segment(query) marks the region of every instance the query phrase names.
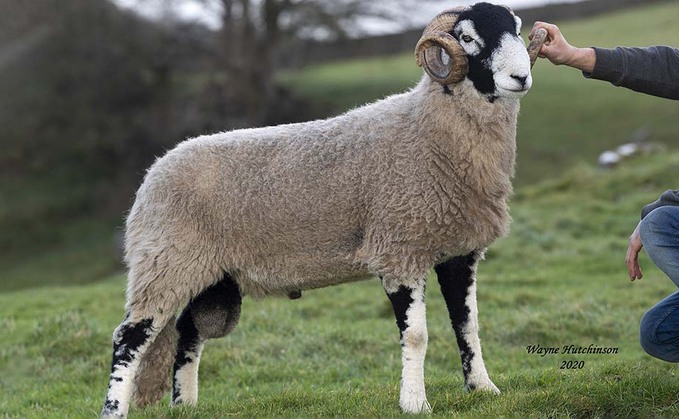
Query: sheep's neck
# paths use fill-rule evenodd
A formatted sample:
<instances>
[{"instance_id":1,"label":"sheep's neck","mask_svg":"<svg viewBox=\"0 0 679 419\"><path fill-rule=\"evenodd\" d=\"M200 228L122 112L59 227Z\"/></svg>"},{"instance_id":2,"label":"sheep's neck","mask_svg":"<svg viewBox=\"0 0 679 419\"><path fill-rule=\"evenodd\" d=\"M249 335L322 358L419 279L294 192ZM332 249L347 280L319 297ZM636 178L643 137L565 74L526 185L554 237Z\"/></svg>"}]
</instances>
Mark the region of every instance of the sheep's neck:
<instances>
[{"instance_id":1,"label":"sheep's neck","mask_svg":"<svg viewBox=\"0 0 679 419\"><path fill-rule=\"evenodd\" d=\"M479 96L473 88L462 83L451 95L433 95L429 92L429 109L443 109L443 112L427 112L421 116L421 129L425 131L423 137L428 139L431 153L431 170L439 183L448 183L450 187L463 188L471 188L496 198L508 196L511 192L511 179L514 173L516 146L516 124L519 108L518 100L497 99L494 103L490 103Z\"/></svg>"}]
</instances>

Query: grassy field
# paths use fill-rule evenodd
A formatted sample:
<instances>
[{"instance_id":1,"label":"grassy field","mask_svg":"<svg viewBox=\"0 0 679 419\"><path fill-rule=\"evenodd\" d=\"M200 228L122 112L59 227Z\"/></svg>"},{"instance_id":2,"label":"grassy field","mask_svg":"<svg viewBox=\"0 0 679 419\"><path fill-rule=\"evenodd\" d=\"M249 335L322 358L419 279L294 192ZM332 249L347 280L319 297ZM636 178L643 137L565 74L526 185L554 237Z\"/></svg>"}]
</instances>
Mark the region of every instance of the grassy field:
<instances>
[{"instance_id":1,"label":"grassy field","mask_svg":"<svg viewBox=\"0 0 679 419\"><path fill-rule=\"evenodd\" d=\"M90 184L68 177L66 182L60 173L55 173L50 178L29 180L5 177L0 184L0 286L3 292L46 285L70 285L87 283L104 278L122 268L117 256L115 236L121 233L121 214L109 215L106 219L92 217L92 209L85 205L105 192L94 190ZM64 191L63 184L72 185Z\"/></svg>"},{"instance_id":2,"label":"grassy field","mask_svg":"<svg viewBox=\"0 0 679 419\"><path fill-rule=\"evenodd\" d=\"M675 289L672 283L643 257L644 280L630 284L623 264L628 235L636 224L640 207L668 188L676 188L679 175L678 103L638 95L582 78L578 72L541 62L534 67L535 88L524 100L520 121L517 193L512 202L513 232L490 249L478 272L481 338L489 372L503 395L463 392L459 356L435 279L428 288L429 353L426 365L426 385L435 416L487 417L608 416L636 417L679 416L677 367L647 357L638 345L638 323L645 310ZM169 410L166 398L160 406L130 412L132 417L325 416L399 416L398 401L401 350L390 304L376 280L304 293L302 300L245 300L240 324L228 338L208 342L203 358L199 407ZM114 226L74 220L71 224L47 228L54 242L37 244L35 255L6 253L0 256L0 331L0 417L92 417L98 415L105 392L110 361L110 335L123 315L124 277L119 275L85 285L115 268L108 242L99 239ZM284 82L331 110L339 111L411 85L420 76L410 54L391 58L321 66L283 77ZM679 3L561 25L573 43L582 45L653 44L679 39ZM601 171L593 166L597 153L626 141L633 131L645 125L652 133L652 140L668 144L670 152L634 158L613 171ZM619 348L616 355L528 355L526 346L560 347L593 345ZM25 195L24 206L31 208L31 199L60 199L46 184L44 194ZM20 203L1 200L0 215L9 213ZM559 369L564 361L584 361L583 369Z\"/></svg>"}]
</instances>

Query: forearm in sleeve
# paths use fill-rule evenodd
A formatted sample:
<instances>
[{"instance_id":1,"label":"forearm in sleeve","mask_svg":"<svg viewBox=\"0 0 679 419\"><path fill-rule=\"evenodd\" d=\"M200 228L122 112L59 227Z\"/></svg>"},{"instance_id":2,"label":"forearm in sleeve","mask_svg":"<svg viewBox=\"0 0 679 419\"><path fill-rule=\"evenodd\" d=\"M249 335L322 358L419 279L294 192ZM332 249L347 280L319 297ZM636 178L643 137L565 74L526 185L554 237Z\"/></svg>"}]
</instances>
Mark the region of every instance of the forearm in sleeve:
<instances>
[{"instance_id":1,"label":"forearm in sleeve","mask_svg":"<svg viewBox=\"0 0 679 419\"><path fill-rule=\"evenodd\" d=\"M596 55L596 63L592 73L583 73L585 77L607 81L617 86L628 88L635 91L669 99L679 100L679 49L663 46L655 46L646 48L626 47L618 47L614 49L594 48Z\"/></svg>"}]
</instances>

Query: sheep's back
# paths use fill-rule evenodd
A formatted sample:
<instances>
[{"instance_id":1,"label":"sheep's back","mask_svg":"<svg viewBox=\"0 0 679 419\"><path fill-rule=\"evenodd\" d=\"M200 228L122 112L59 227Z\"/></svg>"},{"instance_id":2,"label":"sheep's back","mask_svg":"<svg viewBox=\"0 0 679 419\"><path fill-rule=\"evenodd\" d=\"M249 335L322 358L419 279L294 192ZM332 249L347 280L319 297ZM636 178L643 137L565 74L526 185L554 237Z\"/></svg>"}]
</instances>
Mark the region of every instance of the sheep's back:
<instances>
[{"instance_id":1,"label":"sheep's back","mask_svg":"<svg viewBox=\"0 0 679 419\"><path fill-rule=\"evenodd\" d=\"M349 134L331 120L225 133L187 140L155 163L148 172L128 219L128 235L162 243L161 246L199 247L218 254L224 269L250 273L265 282L268 275L286 276L289 280L280 282L310 281L330 276L357 275L353 253L361 243L364 206L365 169L371 146L369 138ZM136 241L128 237L128 254Z\"/></svg>"}]
</instances>

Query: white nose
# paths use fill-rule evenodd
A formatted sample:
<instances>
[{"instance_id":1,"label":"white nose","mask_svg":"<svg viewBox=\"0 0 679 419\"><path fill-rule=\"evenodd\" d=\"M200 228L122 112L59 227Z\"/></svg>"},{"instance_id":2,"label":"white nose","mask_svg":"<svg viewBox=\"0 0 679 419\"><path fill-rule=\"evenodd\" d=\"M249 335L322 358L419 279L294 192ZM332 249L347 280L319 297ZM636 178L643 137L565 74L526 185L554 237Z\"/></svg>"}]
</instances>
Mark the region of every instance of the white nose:
<instances>
[{"instance_id":1,"label":"white nose","mask_svg":"<svg viewBox=\"0 0 679 419\"><path fill-rule=\"evenodd\" d=\"M518 82L522 89L523 88L526 86L527 76L523 76L511 75L510 77Z\"/></svg>"},{"instance_id":2,"label":"white nose","mask_svg":"<svg viewBox=\"0 0 679 419\"><path fill-rule=\"evenodd\" d=\"M518 37L507 33L502 36L499 47L493 55L491 69L493 71L495 83L499 90L507 92L511 97L516 93L522 92L524 93L532 86L532 78L530 72L530 60L524 42Z\"/></svg>"},{"instance_id":3,"label":"white nose","mask_svg":"<svg viewBox=\"0 0 679 419\"><path fill-rule=\"evenodd\" d=\"M516 85L510 90L522 90L526 91L530 89L532 85L532 77L530 73L526 74L527 73L520 73L521 75L514 74L510 75L510 80Z\"/></svg>"}]
</instances>

